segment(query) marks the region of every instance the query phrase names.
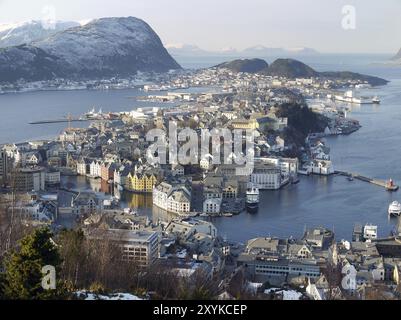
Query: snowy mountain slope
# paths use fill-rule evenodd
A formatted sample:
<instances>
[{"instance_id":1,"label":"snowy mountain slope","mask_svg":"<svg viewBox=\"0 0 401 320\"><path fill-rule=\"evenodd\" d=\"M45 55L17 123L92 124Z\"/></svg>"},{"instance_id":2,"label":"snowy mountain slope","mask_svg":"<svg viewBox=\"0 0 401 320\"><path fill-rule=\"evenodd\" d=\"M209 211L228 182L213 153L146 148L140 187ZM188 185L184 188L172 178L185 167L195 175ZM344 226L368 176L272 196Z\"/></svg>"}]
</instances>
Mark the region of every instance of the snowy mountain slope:
<instances>
[{"instance_id":1,"label":"snowy mountain slope","mask_svg":"<svg viewBox=\"0 0 401 320\"><path fill-rule=\"evenodd\" d=\"M146 71L163 72L173 69L179 69L180 67L164 48L160 39L146 22L133 17L125 18L104 18L92 21L85 25L67 29L42 40L36 41L28 45L0 49L0 82L13 82L21 78L27 81L46 80L57 78L82 79L93 79L133 75L138 71Z\"/></svg>"},{"instance_id":2,"label":"snowy mountain slope","mask_svg":"<svg viewBox=\"0 0 401 320\"><path fill-rule=\"evenodd\" d=\"M79 23L73 22L55 22L54 24L48 25L36 20L15 24L0 26L0 48L19 45L26 44L48 37L54 34L72 27L79 26Z\"/></svg>"}]
</instances>

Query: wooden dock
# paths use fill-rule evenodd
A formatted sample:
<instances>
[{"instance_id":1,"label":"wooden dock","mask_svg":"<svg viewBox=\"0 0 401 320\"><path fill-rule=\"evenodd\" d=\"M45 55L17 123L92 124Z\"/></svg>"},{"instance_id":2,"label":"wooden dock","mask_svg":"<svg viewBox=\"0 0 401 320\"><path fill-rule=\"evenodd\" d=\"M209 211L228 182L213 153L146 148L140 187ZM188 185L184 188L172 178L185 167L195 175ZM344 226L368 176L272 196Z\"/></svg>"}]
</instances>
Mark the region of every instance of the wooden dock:
<instances>
[{"instance_id":1,"label":"wooden dock","mask_svg":"<svg viewBox=\"0 0 401 320\"><path fill-rule=\"evenodd\" d=\"M348 177L349 177L362 181L366 182L385 188L387 191L394 192L399 190L399 186L393 183L394 182L390 179L389 181L380 180L371 178L355 173L346 172L342 171L336 171L335 174L342 175Z\"/></svg>"}]
</instances>

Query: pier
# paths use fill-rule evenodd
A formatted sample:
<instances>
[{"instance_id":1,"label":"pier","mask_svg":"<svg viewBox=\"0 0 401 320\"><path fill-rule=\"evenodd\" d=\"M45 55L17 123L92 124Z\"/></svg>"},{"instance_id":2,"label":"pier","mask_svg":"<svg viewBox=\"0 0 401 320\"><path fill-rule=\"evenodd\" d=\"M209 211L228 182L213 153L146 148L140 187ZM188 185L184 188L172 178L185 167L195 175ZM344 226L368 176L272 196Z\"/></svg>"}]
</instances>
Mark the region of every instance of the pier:
<instances>
[{"instance_id":1,"label":"pier","mask_svg":"<svg viewBox=\"0 0 401 320\"><path fill-rule=\"evenodd\" d=\"M28 123L31 125L49 124L60 123L66 123L79 122L98 121L115 121L120 119L110 119L101 117L85 118L74 118L70 117L68 118L59 119L49 120L43 120L31 122Z\"/></svg>"},{"instance_id":2,"label":"pier","mask_svg":"<svg viewBox=\"0 0 401 320\"><path fill-rule=\"evenodd\" d=\"M388 191L394 192L399 190L399 186L394 184L392 180L387 181L370 178L356 173L352 173L341 171L336 171L335 174L336 174L356 179L362 181L370 183L384 188Z\"/></svg>"},{"instance_id":3,"label":"pier","mask_svg":"<svg viewBox=\"0 0 401 320\"><path fill-rule=\"evenodd\" d=\"M83 122L88 121L90 120L82 119L56 119L54 120L44 120L32 122L29 122L30 126L31 125L48 124L59 123L80 122Z\"/></svg>"}]
</instances>

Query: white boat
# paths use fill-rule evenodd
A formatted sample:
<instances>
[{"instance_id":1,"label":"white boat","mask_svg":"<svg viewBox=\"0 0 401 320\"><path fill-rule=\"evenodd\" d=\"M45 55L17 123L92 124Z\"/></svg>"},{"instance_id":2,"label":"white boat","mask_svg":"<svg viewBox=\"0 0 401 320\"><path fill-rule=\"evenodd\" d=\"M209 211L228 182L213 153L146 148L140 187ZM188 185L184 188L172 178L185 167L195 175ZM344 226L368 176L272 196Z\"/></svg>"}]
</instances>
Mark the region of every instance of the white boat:
<instances>
[{"instance_id":1,"label":"white boat","mask_svg":"<svg viewBox=\"0 0 401 320\"><path fill-rule=\"evenodd\" d=\"M368 242L372 241L377 239L377 235L378 227L374 225L368 224L364 226L364 239Z\"/></svg>"},{"instance_id":2,"label":"white boat","mask_svg":"<svg viewBox=\"0 0 401 320\"><path fill-rule=\"evenodd\" d=\"M253 186L252 186L248 188L246 195L246 207L249 212L253 212L258 210L260 197L259 196L259 190L257 187Z\"/></svg>"},{"instance_id":3,"label":"white boat","mask_svg":"<svg viewBox=\"0 0 401 320\"><path fill-rule=\"evenodd\" d=\"M343 102L345 102L353 104L376 104L380 103L380 101L378 97L373 97L375 98L369 97L355 97L354 92L352 91L347 91L344 95L344 96L337 95L335 96L335 100Z\"/></svg>"},{"instance_id":4,"label":"white boat","mask_svg":"<svg viewBox=\"0 0 401 320\"><path fill-rule=\"evenodd\" d=\"M401 215L401 204L397 201L393 201L389 206L388 211L389 215L395 216L397 217Z\"/></svg>"},{"instance_id":5,"label":"white boat","mask_svg":"<svg viewBox=\"0 0 401 320\"><path fill-rule=\"evenodd\" d=\"M375 96L372 100L373 104L380 104L381 102L380 98L377 96Z\"/></svg>"}]
</instances>

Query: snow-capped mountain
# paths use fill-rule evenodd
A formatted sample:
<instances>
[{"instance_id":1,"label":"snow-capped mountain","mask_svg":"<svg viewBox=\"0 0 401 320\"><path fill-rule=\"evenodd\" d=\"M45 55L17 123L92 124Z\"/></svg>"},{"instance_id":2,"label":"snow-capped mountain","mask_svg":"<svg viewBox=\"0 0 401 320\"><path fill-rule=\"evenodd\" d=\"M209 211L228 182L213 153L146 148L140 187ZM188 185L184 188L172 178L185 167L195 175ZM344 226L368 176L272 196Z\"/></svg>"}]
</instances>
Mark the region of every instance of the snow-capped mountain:
<instances>
[{"instance_id":1,"label":"snow-capped mountain","mask_svg":"<svg viewBox=\"0 0 401 320\"><path fill-rule=\"evenodd\" d=\"M173 69L181 68L163 46L161 40L147 23L134 17L127 17L123 18L105 18L94 20L85 25L67 29L42 40L32 42L31 44L11 47L0 49L0 82L14 82L20 79L28 81L48 80L56 78L77 79L94 79L134 75L138 71L148 71L163 72Z\"/></svg>"},{"instance_id":2,"label":"snow-capped mountain","mask_svg":"<svg viewBox=\"0 0 401 320\"><path fill-rule=\"evenodd\" d=\"M58 32L63 31L69 28L79 26L80 24L76 22L63 22L59 21L52 23L41 21L34 20L30 21L21 23L5 25L0 26L0 48L19 45L24 44L28 44L34 41L40 40L50 36Z\"/></svg>"}]
</instances>

